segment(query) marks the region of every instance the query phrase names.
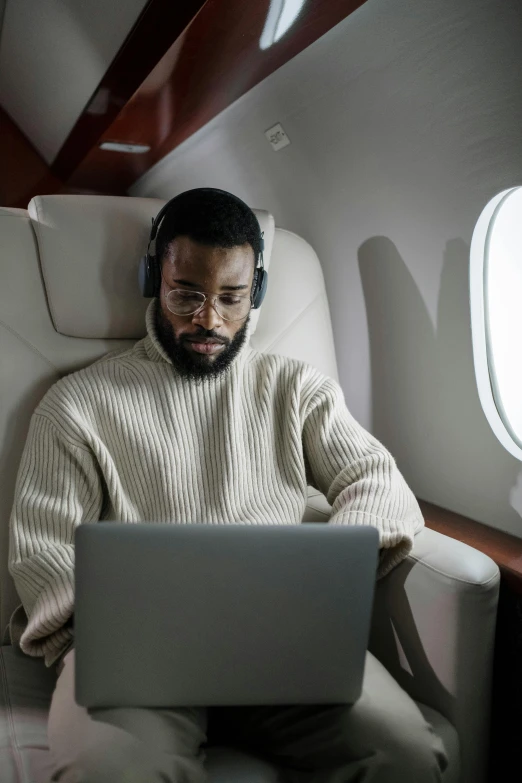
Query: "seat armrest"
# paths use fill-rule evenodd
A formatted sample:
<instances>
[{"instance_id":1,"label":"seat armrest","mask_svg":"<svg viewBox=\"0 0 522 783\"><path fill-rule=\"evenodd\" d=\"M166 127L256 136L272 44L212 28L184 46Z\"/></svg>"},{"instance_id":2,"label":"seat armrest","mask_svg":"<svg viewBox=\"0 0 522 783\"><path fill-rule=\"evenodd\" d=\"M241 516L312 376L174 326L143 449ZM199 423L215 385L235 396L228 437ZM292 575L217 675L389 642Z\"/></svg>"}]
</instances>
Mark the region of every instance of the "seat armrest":
<instances>
[{"instance_id":1,"label":"seat armrest","mask_svg":"<svg viewBox=\"0 0 522 783\"><path fill-rule=\"evenodd\" d=\"M481 783L485 778L489 731L492 670L499 583L499 569L489 557L467 545L424 527L416 536L413 550L407 558L377 584L369 648L413 698L439 711L456 727L460 739L462 783Z\"/></svg>"},{"instance_id":2,"label":"seat armrest","mask_svg":"<svg viewBox=\"0 0 522 783\"><path fill-rule=\"evenodd\" d=\"M311 487L308 487L308 494L307 503L303 517L301 522L327 522L331 514L331 508L323 494Z\"/></svg>"}]
</instances>

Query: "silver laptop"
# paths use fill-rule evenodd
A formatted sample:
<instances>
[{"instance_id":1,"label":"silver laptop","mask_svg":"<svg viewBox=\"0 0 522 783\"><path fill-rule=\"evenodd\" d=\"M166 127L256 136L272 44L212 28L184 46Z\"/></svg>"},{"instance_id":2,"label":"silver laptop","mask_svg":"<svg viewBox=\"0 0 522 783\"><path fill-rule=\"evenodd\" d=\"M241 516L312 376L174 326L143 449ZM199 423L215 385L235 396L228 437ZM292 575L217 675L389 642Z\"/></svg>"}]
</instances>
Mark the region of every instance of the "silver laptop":
<instances>
[{"instance_id":1,"label":"silver laptop","mask_svg":"<svg viewBox=\"0 0 522 783\"><path fill-rule=\"evenodd\" d=\"M90 708L122 706L151 707L354 703L361 693L365 654L368 642L378 554L378 532L373 528L318 524L253 526L247 525L98 523L80 525L75 532L75 627L76 703Z\"/></svg>"}]
</instances>

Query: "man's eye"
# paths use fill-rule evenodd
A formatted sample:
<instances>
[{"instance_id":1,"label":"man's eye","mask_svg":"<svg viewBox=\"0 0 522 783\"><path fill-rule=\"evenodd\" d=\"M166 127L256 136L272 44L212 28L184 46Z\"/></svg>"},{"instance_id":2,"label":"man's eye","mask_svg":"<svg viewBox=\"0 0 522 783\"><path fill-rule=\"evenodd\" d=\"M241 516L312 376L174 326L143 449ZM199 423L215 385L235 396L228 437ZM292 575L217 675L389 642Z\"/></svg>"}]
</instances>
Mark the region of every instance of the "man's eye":
<instances>
[{"instance_id":1,"label":"man's eye","mask_svg":"<svg viewBox=\"0 0 522 783\"><path fill-rule=\"evenodd\" d=\"M237 305L242 301L242 297L231 295L221 295L220 300L223 305L230 306Z\"/></svg>"},{"instance_id":2,"label":"man's eye","mask_svg":"<svg viewBox=\"0 0 522 783\"><path fill-rule=\"evenodd\" d=\"M176 297L178 301L186 303L187 302L200 302L202 298L200 294L193 292L180 290L176 290Z\"/></svg>"}]
</instances>

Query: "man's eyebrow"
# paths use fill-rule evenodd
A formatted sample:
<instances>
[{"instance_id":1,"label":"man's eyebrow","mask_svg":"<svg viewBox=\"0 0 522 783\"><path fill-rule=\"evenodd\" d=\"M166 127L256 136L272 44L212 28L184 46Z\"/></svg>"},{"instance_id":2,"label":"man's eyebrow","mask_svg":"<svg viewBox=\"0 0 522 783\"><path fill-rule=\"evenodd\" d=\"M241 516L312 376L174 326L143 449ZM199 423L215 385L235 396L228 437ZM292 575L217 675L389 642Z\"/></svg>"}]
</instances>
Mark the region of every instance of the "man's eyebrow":
<instances>
[{"instance_id":1,"label":"man's eyebrow","mask_svg":"<svg viewBox=\"0 0 522 783\"><path fill-rule=\"evenodd\" d=\"M173 282L177 283L177 284L199 289L199 285L195 283L188 281L179 279L175 279ZM222 286L222 290L230 290L232 291L248 289L249 286L245 284L244 285L230 286Z\"/></svg>"}]
</instances>

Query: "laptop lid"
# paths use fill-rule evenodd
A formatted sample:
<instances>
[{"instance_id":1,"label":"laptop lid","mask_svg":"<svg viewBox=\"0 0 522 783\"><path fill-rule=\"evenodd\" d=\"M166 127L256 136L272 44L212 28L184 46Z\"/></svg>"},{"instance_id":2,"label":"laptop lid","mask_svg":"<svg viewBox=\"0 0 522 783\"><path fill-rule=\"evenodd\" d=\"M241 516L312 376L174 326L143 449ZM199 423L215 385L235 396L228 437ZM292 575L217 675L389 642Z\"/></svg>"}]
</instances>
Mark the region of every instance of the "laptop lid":
<instances>
[{"instance_id":1,"label":"laptop lid","mask_svg":"<svg viewBox=\"0 0 522 783\"><path fill-rule=\"evenodd\" d=\"M368 640L378 555L378 532L372 527L349 527L321 524L249 526L232 524L226 526L141 523L88 524L80 525L75 531L75 629L76 701L86 707L134 706L159 707L230 705L352 703L360 696Z\"/></svg>"}]
</instances>

